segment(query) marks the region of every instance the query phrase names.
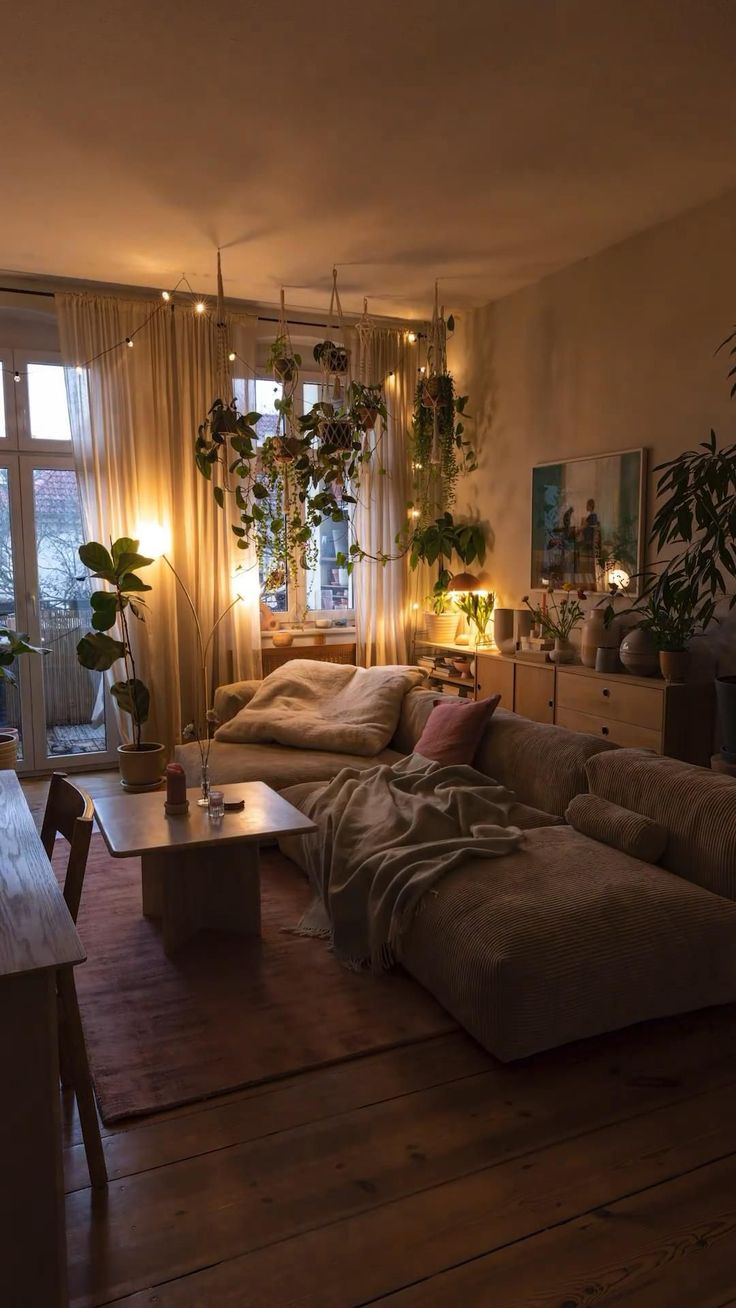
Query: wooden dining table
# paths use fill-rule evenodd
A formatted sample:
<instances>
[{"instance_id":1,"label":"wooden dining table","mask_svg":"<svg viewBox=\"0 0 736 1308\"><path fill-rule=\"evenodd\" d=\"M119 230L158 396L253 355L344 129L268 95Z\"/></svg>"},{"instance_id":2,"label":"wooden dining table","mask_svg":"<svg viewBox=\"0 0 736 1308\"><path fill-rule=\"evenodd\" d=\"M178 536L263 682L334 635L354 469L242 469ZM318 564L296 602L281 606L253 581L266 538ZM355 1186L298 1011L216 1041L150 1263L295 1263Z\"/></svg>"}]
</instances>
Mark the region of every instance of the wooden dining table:
<instances>
[{"instance_id":1,"label":"wooden dining table","mask_svg":"<svg viewBox=\"0 0 736 1308\"><path fill-rule=\"evenodd\" d=\"M61 1308L68 1303L67 1286L58 1047L57 969L82 963L86 956L14 771L1 770L0 779L0 1303L11 1308Z\"/></svg>"}]
</instances>

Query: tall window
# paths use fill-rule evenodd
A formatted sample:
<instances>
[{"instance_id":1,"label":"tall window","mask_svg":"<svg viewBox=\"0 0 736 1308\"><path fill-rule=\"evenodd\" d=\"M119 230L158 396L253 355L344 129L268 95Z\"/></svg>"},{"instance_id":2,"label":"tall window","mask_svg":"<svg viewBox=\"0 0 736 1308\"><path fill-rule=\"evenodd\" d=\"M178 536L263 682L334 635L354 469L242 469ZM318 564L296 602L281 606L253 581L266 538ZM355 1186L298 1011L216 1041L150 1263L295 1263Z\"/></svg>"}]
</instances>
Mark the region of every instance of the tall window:
<instances>
[{"instance_id":1,"label":"tall window","mask_svg":"<svg viewBox=\"0 0 736 1308\"><path fill-rule=\"evenodd\" d=\"M2 356L2 421L0 425L0 623L25 632L48 651L43 657L25 656L16 663L17 688L0 682L0 725L16 728L19 738L19 758L23 770L88 764L112 758L114 743L102 675L81 668L76 657L76 643L91 623L89 585L76 551L84 538L77 481L72 458L70 425L63 366L55 355L5 350Z\"/></svg>"},{"instance_id":2,"label":"tall window","mask_svg":"<svg viewBox=\"0 0 736 1308\"><path fill-rule=\"evenodd\" d=\"M353 599L352 580L345 566L338 563L339 555L348 557L350 540L349 524L324 521L319 531L315 566L300 574L295 585L290 585L287 578L284 585L262 591L263 601L283 618L299 619L306 612L338 618L353 618ZM233 390L240 411L247 412L253 399L256 409L262 416L257 428L260 440L275 434L278 418L275 402L282 397L283 387L271 379L259 378L254 381L250 393L246 379L234 379ZM295 413L305 413L320 397L320 383L313 380L301 381L295 395ZM265 587L274 560L267 556L260 563L260 584Z\"/></svg>"}]
</instances>

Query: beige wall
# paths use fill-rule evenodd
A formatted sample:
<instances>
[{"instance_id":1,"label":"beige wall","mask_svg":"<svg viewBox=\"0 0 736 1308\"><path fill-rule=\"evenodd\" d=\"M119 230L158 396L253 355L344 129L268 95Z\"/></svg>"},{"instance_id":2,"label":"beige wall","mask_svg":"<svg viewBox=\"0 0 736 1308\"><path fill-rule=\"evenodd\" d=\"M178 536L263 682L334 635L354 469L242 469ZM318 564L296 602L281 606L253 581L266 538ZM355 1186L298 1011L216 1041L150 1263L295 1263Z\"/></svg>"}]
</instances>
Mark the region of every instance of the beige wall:
<instances>
[{"instance_id":1,"label":"beige wall","mask_svg":"<svg viewBox=\"0 0 736 1308\"><path fill-rule=\"evenodd\" d=\"M469 393L479 454L479 471L459 485L457 511L478 514L488 525L492 546L487 565L501 604L516 605L529 588L531 468L536 462L644 445L649 449L648 520L652 519L654 465L700 442L713 425L723 441L736 440L736 400L729 402L725 373L730 365L725 354L713 359L714 349L736 321L736 191L728 196L648 231L463 318L452 343L450 361L461 390Z\"/></svg>"}]
</instances>

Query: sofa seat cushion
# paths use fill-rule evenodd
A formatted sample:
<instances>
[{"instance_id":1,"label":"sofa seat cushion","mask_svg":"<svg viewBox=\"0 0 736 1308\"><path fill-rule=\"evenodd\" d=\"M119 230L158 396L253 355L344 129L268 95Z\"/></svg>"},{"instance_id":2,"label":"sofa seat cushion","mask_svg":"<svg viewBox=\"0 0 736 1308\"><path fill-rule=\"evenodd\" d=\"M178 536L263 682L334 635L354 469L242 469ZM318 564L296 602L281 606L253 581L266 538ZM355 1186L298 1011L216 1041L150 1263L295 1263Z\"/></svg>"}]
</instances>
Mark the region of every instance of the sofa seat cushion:
<instances>
[{"instance_id":1,"label":"sofa seat cushion","mask_svg":"<svg viewBox=\"0 0 736 1308\"><path fill-rule=\"evenodd\" d=\"M295 749L287 746L259 744L233 744L212 740L209 761L210 780L213 785L235 782L259 780L279 791L303 781L329 781L342 769L348 767L366 769L381 763L396 763L402 756L392 750L385 750L373 757L359 756L327 751ZM198 786L200 777L200 755L197 743L176 746L175 759L185 768L188 786Z\"/></svg>"},{"instance_id":2,"label":"sofa seat cushion","mask_svg":"<svg viewBox=\"0 0 736 1308\"><path fill-rule=\"evenodd\" d=\"M522 848L500 861L475 860L449 874L422 902L400 949L401 962L485 1048L504 1061L649 1019L736 1000L736 905L655 866L643 863L565 826L528 830Z\"/></svg>"},{"instance_id":3,"label":"sofa seat cushion","mask_svg":"<svg viewBox=\"0 0 736 1308\"><path fill-rule=\"evenodd\" d=\"M592 793L649 818L663 826L668 834L662 865L671 871L715 893L736 900L736 782L730 777L668 757L658 756L632 749L624 749L590 759L586 768L589 789Z\"/></svg>"}]
</instances>

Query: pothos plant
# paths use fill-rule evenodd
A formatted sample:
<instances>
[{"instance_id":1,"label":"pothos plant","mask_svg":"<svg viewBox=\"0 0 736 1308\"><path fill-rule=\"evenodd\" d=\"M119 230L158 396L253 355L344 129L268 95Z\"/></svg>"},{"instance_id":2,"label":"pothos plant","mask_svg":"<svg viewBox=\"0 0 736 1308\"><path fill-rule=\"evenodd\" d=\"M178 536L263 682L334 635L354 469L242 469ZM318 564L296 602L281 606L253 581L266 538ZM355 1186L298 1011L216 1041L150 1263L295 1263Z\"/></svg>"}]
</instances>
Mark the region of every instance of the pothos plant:
<instances>
[{"instance_id":1,"label":"pothos plant","mask_svg":"<svg viewBox=\"0 0 736 1308\"><path fill-rule=\"evenodd\" d=\"M107 583L112 589L94 591L91 595L92 629L77 644L78 663L89 670L105 672L120 660L124 668L124 676L111 684L110 691L120 710L130 716L133 726L134 748L140 751L142 728L149 716L150 691L137 674L128 625L128 614L143 622L146 603L142 596L153 589L137 575L139 569L154 561L138 552L138 541L125 536L111 542L110 550L98 542L88 542L79 547L78 553L82 564L90 570L92 576ZM119 623L120 638L108 634Z\"/></svg>"},{"instance_id":2,"label":"pothos plant","mask_svg":"<svg viewBox=\"0 0 736 1308\"><path fill-rule=\"evenodd\" d=\"M423 521L433 512L448 510L454 504L457 480L460 476L477 468L475 449L465 435L466 429L468 395L455 395L454 380L447 367L446 350L447 333L454 329L454 320L451 315L446 323L441 318L433 320L432 341L428 354L426 372L417 382L411 432L411 456L416 503Z\"/></svg>"}]
</instances>

